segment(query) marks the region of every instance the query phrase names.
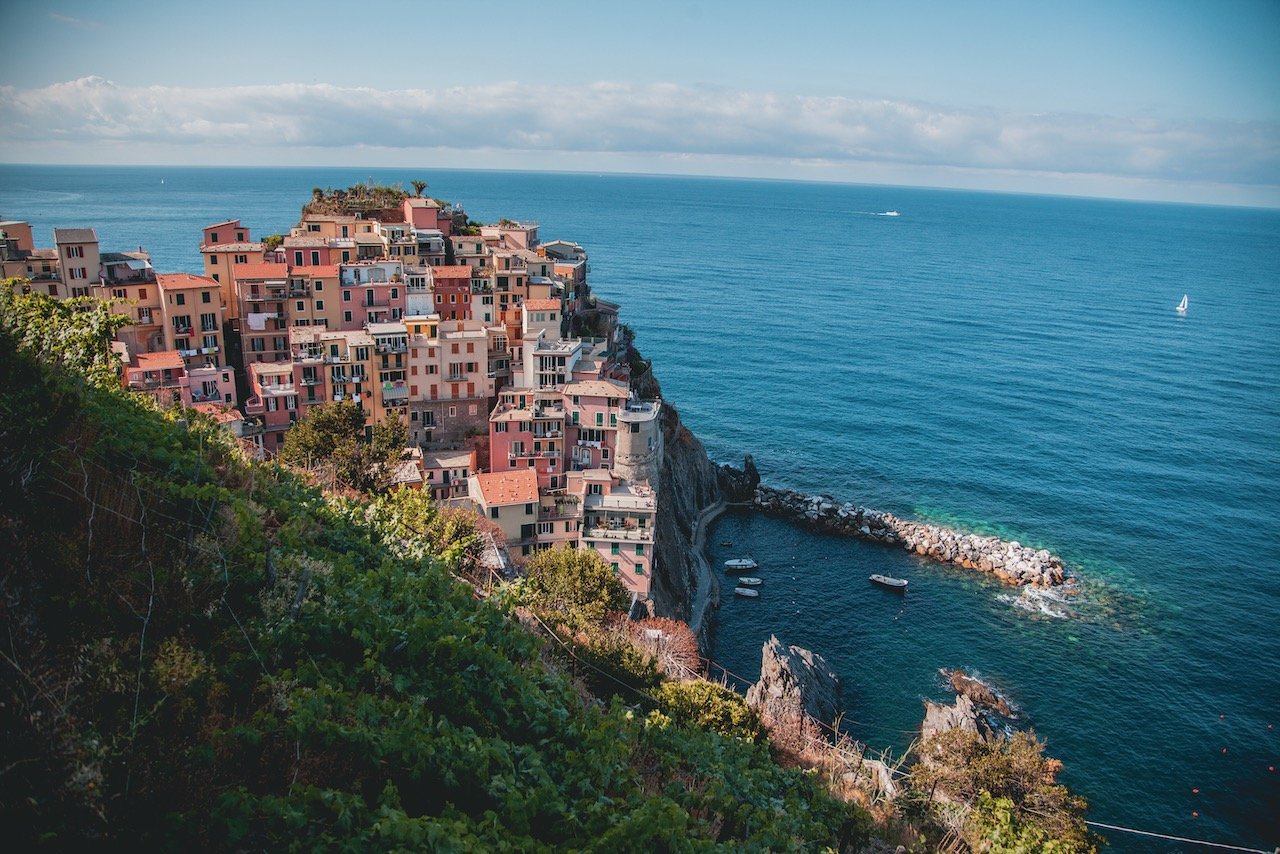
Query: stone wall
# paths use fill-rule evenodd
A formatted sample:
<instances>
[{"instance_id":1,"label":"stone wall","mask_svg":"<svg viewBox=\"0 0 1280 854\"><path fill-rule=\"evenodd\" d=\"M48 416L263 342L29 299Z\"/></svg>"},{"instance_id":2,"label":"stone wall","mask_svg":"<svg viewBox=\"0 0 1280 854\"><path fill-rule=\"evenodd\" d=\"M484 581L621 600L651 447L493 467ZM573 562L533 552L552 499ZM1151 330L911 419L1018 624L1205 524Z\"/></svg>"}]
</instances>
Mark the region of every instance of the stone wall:
<instances>
[{"instance_id":1,"label":"stone wall","mask_svg":"<svg viewBox=\"0 0 1280 854\"><path fill-rule=\"evenodd\" d=\"M827 496L811 496L793 491L757 486L752 504L763 512L788 518L817 529L902 547L916 554L942 562L990 573L1004 582L1017 585L1053 586L1063 584L1069 577L1061 558L1045 550L1037 550L997 538L966 533L935 525L900 519L891 514L846 503L842 504Z\"/></svg>"}]
</instances>

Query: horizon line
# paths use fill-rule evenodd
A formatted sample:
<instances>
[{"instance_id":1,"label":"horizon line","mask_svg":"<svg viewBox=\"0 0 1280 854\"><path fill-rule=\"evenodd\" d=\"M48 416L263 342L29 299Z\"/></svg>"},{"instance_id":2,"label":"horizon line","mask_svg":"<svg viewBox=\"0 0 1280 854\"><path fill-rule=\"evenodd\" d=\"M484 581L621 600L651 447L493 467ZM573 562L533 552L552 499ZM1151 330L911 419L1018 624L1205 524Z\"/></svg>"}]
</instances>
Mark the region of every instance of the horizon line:
<instances>
[{"instance_id":1,"label":"horizon line","mask_svg":"<svg viewBox=\"0 0 1280 854\"><path fill-rule=\"evenodd\" d=\"M881 183L833 178L766 177L747 175L632 171L604 169L579 170L575 169L443 166L429 167L354 165L304 165L269 163L242 164L112 163L61 163L15 162L0 160L0 167L62 168L177 169L211 170L222 169L271 169L295 171L353 169L372 169L385 171L422 169L437 172L478 172L622 177L807 184L898 189L1063 199L1070 199L1153 205L1168 205L1257 210L1280 211L1280 202L1270 204L1263 202L1215 202L1143 198L1090 194L1008 189L961 187L930 184Z\"/></svg>"}]
</instances>

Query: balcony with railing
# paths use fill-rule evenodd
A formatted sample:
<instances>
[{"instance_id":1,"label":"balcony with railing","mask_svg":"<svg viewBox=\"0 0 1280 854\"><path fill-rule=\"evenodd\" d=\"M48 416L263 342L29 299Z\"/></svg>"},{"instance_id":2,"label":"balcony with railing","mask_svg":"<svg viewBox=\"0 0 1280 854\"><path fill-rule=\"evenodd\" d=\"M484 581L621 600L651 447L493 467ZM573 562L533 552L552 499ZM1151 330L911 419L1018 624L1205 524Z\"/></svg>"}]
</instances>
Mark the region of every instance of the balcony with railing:
<instances>
[{"instance_id":1,"label":"balcony with railing","mask_svg":"<svg viewBox=\"0 0 1280 854\"><path fill-rule=\"evenodd\" d=\"M601 526L591 527L584 527L582 533L582 539L622 540L649 543L653 541L653 533L651 528L629 528Z\"/></svg>"},{"instance_id":2,"label":"balcony with railing","mask_svg":"<svg viewBox=\"0 0 1280 854\"><path fill-rule=\"evenodd\" d=\"M283 286L273 286L265 289L255 288L251 288L249 292L244 295L245 301L250 303L271 302L280 302L287 299L290 290Z\"/></svg>"},{"instance_id":3,"label":"balcony with railing","mask_svg":"<svg viewBox=\"0 0 1280 854\"><path fill-rule=\"evenodd\" d=\"M380 354L388 354L403 353L407 351L408 345L406 339L397 339L393 340L383 340L375 342L375 351Z\"/></svg>"}]
</instances>

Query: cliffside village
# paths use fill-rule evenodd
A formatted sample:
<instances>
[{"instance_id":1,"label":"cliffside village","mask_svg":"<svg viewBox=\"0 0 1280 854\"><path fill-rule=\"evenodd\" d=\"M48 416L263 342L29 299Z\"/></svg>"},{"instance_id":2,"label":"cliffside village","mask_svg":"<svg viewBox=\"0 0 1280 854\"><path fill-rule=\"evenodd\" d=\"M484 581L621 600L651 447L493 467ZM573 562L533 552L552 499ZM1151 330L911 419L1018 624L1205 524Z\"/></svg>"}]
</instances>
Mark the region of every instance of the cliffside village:
<instances>
[{"instance_id":1,"label":"cliffside village","mask_svg":"<svg viewBox=\"0 0 1280 854\"><path fill-rule=\"evenodd\" d=\"M587 255L580 245L560 240L540 242L537 224L509 222L460 230L453 210L428 197L408 197L396 208L330 214L306 213L282 240L257 241L238 219L209 225L200 236L203 273L156 273L146 252L103 252L92 228L54 228L54 248L35 248L29 222L0 221L0 270L22 290L61 298L89 296L112 300L133 321L116 336L124 386L160 402L205 410L224 423L260 459L278 452L290 427L316 405L351 400L365 413L366 428L393 418L405 425L411 442L395 479L454 506L470 506L501 529L511 556L559 545L595 550L614 568L637 604L649 600L662 443L659 400L642 400L631 390L627 343L616 323L618 306L589 295ZM571 329L584 325L601 337L569 337Z\"/></svg>"}]
</instances>

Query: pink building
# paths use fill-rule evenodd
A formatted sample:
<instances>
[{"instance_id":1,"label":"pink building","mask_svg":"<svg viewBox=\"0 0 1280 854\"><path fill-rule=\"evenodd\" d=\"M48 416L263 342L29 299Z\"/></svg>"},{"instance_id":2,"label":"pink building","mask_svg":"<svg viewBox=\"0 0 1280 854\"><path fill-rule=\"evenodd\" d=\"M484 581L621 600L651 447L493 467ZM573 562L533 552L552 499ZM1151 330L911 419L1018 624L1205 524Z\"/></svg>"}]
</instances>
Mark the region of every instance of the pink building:
<instances>
[{"instance_id":1,"label":"pink building","mask_svg":"<svg viewBox=\"0 0 1280 854\"><path fill-rule=\"evenodd\" d=\"M274 456L283 445L284 434L299 416L297 388L294 381L294 363L290 361L275 363L262 362L249 365L250 396L245 403L245 415L260 419L264 450L267 456Z\"/></svg>"},{"instance_id":2,"label":"pink building","mask_svg":"<svg viewBox=\"0 0 1280 854\"><path fill-rule=\"evenodd\" d=\"M171 350L152 353L141 353L134 356L125 371L125 384L127 389L151 395L162 408L190 402L188 392L188 380L185 362L179 353Z\"/></svg>"}]
</instances>

